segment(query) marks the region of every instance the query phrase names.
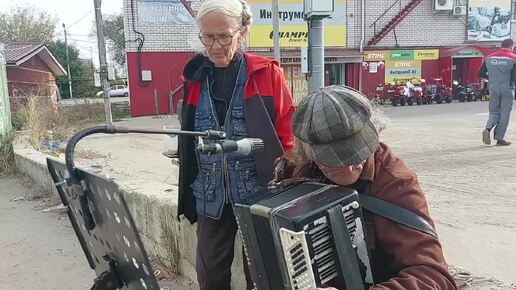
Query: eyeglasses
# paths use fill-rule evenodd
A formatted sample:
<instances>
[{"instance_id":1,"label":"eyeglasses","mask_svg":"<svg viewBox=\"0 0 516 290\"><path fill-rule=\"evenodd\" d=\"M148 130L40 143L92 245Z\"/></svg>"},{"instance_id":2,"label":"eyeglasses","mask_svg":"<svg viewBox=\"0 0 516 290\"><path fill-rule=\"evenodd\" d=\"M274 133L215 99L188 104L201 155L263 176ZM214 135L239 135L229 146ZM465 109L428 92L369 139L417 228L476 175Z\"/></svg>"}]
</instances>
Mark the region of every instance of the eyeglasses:
<instances>
[{"instance_id":1,"label":"eyeglasses","mask_svg":"<svg viewBox=\"0 0 516 290\"><path fill-rule=\"evenodd\" d=\"M204 35L201 31L199 34L199 38L203 45L208 46L212 46L215 42L216 40L222 46L227 46L231 44L233 40L233 37L240 31L238 30L236 31L230 35L218 36L214 36Z\"/></svg>"}]
</instances>

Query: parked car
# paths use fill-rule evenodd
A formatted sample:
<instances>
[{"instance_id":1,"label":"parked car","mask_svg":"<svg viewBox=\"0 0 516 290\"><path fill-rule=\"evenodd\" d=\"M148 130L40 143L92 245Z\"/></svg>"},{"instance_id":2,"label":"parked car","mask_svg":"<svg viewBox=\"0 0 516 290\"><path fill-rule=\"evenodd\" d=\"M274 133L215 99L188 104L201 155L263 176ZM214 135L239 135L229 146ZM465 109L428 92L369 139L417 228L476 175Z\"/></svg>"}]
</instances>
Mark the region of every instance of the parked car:
<instances>
[{"instance_id":1,"label":"parked car","mask_svg":"<svg viewBox=\"0 0 516 290\"><path fill-rule=\"evenodd\" d=\"M109 96L112 97L128 97L128 90L127 86L123 85L116 85L109 88ZM96 95L98 97L102 97L103 93L103 91L99 91Z\"/></svg>"}]
</instances>

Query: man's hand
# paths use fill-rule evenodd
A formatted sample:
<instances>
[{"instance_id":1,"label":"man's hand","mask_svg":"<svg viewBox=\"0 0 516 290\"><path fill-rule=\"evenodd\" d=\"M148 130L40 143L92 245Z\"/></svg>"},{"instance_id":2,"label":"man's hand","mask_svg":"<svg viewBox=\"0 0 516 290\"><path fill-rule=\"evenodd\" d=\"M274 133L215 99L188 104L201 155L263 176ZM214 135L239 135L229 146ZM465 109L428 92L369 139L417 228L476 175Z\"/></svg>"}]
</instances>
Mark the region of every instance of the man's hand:
<instances>
[{"instance_id":1,"label":"man's hand","mask_svg":"<svg viewBox=\"0 0 516 290\"><path fill-rule=\"evenodd\" d=\"M330 288L316 288L316 290L339 290L333 287L328 287Z\"/></svg>"}]
</instances>

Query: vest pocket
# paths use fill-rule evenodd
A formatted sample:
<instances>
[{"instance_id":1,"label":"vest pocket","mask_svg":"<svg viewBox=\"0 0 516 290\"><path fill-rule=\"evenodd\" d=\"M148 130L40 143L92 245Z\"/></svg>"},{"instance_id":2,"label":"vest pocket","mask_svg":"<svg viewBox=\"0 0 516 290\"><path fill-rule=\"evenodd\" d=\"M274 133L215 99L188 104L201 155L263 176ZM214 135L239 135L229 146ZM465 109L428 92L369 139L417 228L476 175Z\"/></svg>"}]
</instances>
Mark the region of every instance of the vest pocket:
<instances>
[{"instance_id":1,"label":"vest pocket","mask_svg":"<svg viewBox=\"0 0 516 290\"><path fill-rule=\"evenodd\" d=\"M232 110L232 117L233 135L236 137L246 137L248 136L248 132L247 127L245 123L244 116L243 108L244 107L240 106L238 107L234 107Z\"/></svg>"},{"instance_id":2,"label":"vest pocket","mask_svg":"<svg viewBox=\"0 0 516 290\"><path fill-rule=\"evenodd\" d=\"M192 187L194 196L202 200L207 199L205 200L209 202L215 200L215 187L213 178L209 176L211 176L215 174L206 173L202 173L204 174L199 174L199 175L191 186Z\"/></svg>"},{"instance_id":3,"label":"vest pocket","mask_svg":"<svg viewBox=\"0 0 516 290\"><path fill-rule=\"evenodd\" d=\"M195 115L195 128L200 131L205 130L211 129L212 125L211 124L211 120L210 113L208 110L204 109L198 109Z\"/></svg>"},{"instance_id":4,"label":"vest pocket","mask_svg":"<svg viewBox=\"0 0 516 290\"><path fill-rule=\"evenodd\" d=\"M196 198L196 205L197 213L215 219L219 219L221 215L224 202L224 195L221 184L222 180L222 174L221 170L213 170L214 166L208 165L203 165L198 175L191 186L193 194Z\"/></svg>"},{"instance_id":5,"label":"vest pocket","mask_svg":"<svg viewBox=\"0 0 516 290\"><path fill-rule=\"evenodd\" d=\"M234 166L234 177L236 180L238 197L233 197L240 201L241 201L251 196L255 193L257 184L257 175L255 163L253 158L246 157L241 160L242 161L237 161Z\"/></svg>"}]
</instances>

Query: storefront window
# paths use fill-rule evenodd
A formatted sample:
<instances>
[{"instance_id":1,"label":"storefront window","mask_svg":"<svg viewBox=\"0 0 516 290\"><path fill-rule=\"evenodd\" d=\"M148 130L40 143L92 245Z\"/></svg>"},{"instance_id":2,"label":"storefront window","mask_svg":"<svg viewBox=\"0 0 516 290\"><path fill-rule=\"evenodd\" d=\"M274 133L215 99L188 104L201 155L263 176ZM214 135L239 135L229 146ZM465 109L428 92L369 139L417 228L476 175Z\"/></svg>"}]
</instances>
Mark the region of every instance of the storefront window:
<instances>
[{"instance_id":1,"label":"storefront window","mask_svg":"<svg viewBox=\"0 0 516 290\"><path fill-rule=\"evenodd\" d=\"M338 63L340 64L327 64L325 67L326 72L325 81L325 85L339 85L343 84L343 81L342 64Z\"/></svg>"}]
</instances>

